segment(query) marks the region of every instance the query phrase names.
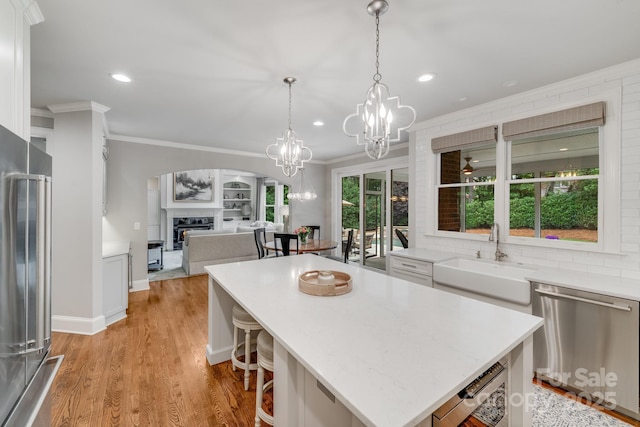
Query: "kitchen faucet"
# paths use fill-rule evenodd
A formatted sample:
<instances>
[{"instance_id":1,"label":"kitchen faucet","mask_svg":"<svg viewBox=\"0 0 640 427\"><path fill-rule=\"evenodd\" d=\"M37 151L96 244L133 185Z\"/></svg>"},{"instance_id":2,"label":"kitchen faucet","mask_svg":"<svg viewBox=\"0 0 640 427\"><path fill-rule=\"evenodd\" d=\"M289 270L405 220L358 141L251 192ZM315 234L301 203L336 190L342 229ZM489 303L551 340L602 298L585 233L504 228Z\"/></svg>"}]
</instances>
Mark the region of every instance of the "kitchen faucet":
<instances>
[{"instance_id":1,"label":"kitchen faucet","mask_svg":"<svg viewBox=\"0 0 640 427\"><path fill-rule=\"evenodd\" d=\"M502 252L499 248L499 225L498 223L494 223L491 227L490 231L489 240L490 241L494 241L494 237L495 235L496 246L495 257L495 261L500 261L504 258L509 256L508 255Z\"/></svg>"}]
</instances>

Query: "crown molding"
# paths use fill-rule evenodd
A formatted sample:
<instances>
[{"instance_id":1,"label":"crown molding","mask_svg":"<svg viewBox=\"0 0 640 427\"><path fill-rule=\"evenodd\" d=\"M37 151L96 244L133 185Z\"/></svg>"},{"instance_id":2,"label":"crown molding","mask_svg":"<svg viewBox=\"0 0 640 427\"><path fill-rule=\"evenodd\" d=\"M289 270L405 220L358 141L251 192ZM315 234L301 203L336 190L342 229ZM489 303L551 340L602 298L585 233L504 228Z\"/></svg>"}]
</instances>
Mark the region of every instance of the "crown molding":
<instances>
[{"instance_id":1,"label":"crown molding","mask_svg":"<svg viewBox=\"0 0 640 427\"><path fill-rule=\"evenodd\" d=\"M349 155L321 162L326 165L338 163L345 161L363 158L369 159L368 155L364 151L356 154ZM405 149L409 147L408 141L403 143L395 144L389 146L389 151L393 151L401 149ZM381 161L382 159L376 160Z\"/></svg>"},{"instance_id":2,"label":"crown molding","mask_svg":"<svg viewBox=\"0 0 640 427\"><path fill-rule=\"evenodd\" d=\"M44 21L44 17L36 1L32 0L17 0L21 4L24 11L24 17L26 18L29 25L35 25Z\"/></svg>"},{"instance_id":3,"label":"crown molding","mask_svg":"<svg viewBox=\"0 0 640 427\"><path fill-rule=\"evenodd\" d=\"M176 142L138 137L112 134L108 136L108 140L142 144L181 149L235 155L248 157L268 159L264 153L257 153L219 148L192 144L188 144ZM307 163L319 164L323 164L323 162L311 160Z\"/></svg>"},{"instance_id":4,"label":"crown molding","mask_svg":"<svg viewBox=\"0 0 640 427\"><path fill-rule=\"evenodd\" d=\"M47 108L55 114L62 113L85 111L94 111L100 113L105 113L110 110L110 107L105 106L92 101L80 101L69 103L48 105Z\"/></svg>"},{"instance_id":5,"label":"crown molding","mask_svg":"<svg viewBox=\"0 0 640 427\"><path fill-rule=\"evenodd\" d=\"M35 108L31 108L31 116L43 117L48 118L54 118L53 112L42 109Z\"/></svg>"}]
</instances>

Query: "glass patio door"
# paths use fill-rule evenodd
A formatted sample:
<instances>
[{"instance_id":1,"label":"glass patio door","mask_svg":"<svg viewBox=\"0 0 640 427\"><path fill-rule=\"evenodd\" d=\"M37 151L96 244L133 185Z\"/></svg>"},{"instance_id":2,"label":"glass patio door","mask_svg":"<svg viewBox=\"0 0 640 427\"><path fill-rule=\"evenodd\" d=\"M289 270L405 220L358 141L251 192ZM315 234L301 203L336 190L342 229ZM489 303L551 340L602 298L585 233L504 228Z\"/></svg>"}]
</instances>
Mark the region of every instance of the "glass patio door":
<instances>
[{"instance_id":1,"label":"glass patio door","mask_svg":"<svg viewBox=\"0 0 640 427\"><path fill-rule=\"evenodd\" d=\"M365 173L364 178L364 233L360 233L359 241L363 256L361 255L362 263L367 266L382 270L386 270L385 248L386 232L386 211L387 207L385 194L386 192L386 172L382 172Z\"/></svg>"},{"instance_id":2,"label":"glass patio door","mask_svg":"<svg viewBox=\"0 0 640 427\"><path fill-rule=\"evenodd\" d=\"M391 242L392 240L391 250L397 250L404 249L403 238L408 240L404 243L408 245L409 217L409 198L408 200L409 191L408 168L401 168L391 170L391 195L390 199L391 203Z\"/></svg>"},{"instance_id":3,"label":"glass patio door","mask_svg":"<svg viewBox=\"0 0 640 427\"><path fill-rule=\"evenodd\" d=\"M358 262L359 257L356 247L355 239L359 233L360 225L360 175L354 175L352 176L346 176L342 178L341 186L342 190L341 204L342 244L342 250L344 251L348 236L349 230L353 230L354 236L354 242L348 256L350 261Z\"/></svg>"},{"instance_id":4,"label":"glass patio door","mask_svg":"<svg viewBox=\"0 0 640 427\"><path fill-rule=\"evenodd\" d=\"M402 240L397 233L397 229L404 237L408 237L409 213L409 183L407 167L390 167L380 170L346 174L340 177L340 215L337 219L341 221L343 246L346 242L350 228L354 230L354 241L349 256L349 260L371 268L386 270L386 255L388 251L403 249Z\"/></svg>"}]
</instances>

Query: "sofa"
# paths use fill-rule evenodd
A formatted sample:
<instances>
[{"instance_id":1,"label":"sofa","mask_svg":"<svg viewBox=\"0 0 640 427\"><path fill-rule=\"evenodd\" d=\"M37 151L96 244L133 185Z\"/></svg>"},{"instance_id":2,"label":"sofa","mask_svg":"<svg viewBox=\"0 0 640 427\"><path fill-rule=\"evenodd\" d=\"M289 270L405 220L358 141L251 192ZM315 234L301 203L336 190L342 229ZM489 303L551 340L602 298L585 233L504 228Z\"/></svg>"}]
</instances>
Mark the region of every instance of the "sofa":
<instances>
[{"instance_id":1,"label":"sofa","mask_svg":"<svg viewBox=\"0 0 640 427\"><path fill-rule=\"evenodd\" d=\"M205 274L204 266L210 265L258 259L253 229L259 228L255 225L251 227L237 227L235 231L227 230L191 230L186 233L183 244L182 267L188 275ZM283 225L278 224L266 227L267 241L273 240L274 232L282 232Z\"/></svg>"}]
</instances>

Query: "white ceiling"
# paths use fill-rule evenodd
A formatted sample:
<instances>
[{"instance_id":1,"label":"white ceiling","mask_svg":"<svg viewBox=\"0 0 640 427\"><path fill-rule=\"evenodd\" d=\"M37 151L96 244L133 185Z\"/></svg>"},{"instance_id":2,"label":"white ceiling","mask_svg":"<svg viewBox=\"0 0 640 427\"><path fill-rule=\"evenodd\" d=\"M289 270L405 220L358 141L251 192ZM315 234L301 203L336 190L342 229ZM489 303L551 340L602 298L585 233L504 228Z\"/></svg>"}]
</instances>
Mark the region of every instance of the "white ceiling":
<instances>
[{"instance_id":1,"label":"white ceiling","mask_svg":"<svg viewBox=\"0 0 640 427\"><path fill-rule=\"evenodd\" d=\"M110 134L262 153L287 128L288 90L282 79L294 75L292 127L314 154L314 159L328 160L363 151L342 132L342 122L363 100L374 74L375 19L366 12L367 0L278 0L273 2L182 0L36 0L46 20L32 28L32 107L91 100L111 108L106 114ZM418 122L640 57L640 0L390 0L390 10L381 17L381 73L391 92L416 109ZM109 73L127 73L134 81L127 85L110 79ZM429 83L417 83L418 74L435 71L437 78ZM326 123L322 128L311 125L318 118ZM503 82L517 80L517 86L505 87Z\"/></svg>"}]
</instances>

